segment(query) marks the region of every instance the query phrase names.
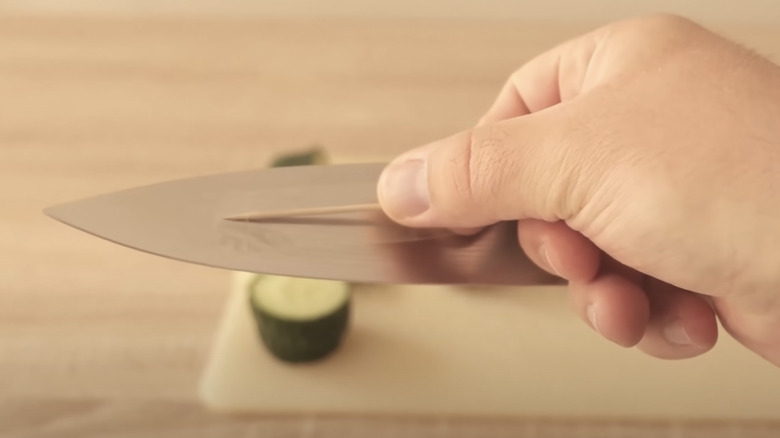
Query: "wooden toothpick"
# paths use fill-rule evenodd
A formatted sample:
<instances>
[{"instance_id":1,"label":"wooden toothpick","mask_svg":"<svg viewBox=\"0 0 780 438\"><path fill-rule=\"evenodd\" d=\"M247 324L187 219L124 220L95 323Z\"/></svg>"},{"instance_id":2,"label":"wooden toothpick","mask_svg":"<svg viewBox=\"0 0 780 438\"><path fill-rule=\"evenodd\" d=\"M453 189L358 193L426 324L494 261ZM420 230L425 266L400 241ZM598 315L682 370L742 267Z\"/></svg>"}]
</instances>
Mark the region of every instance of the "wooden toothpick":
<instances>
[{"instance_id":1,"label":"wooden toothpick","mask_svg":"<svg viewBox=\"0 0 780 438\"><path fill-rule=\"evenodd\" d=\"M226 220L237 221L255 221L271 219L276 219L288 217L305 216L329 214L354 212L380 209L379 204L357 204L340 206L324 207L317 207L277 210L271 211L242 213L237 215L233 215L225 218Z\"/></svg>"}]
</instances>

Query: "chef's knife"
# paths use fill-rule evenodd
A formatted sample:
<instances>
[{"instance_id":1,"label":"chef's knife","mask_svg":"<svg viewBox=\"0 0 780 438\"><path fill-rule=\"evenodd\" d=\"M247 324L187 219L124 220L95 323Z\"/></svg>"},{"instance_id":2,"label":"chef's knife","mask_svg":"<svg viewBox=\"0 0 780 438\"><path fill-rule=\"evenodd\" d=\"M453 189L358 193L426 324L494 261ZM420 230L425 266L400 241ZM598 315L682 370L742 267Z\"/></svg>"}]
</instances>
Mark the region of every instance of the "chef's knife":
<instances>
[{"instance_id":1,"label":"chef's knife","mask_svg":"<svg viewBox=\"0 0 780 438\"><path fill-rule=\"evenodd\" d=\"M474 236L460 236L447 230L407 228L394 223L377 208L376 183L385 165L380 163L284 167L211 175L165 182L120 191L48 208L44 213L68 225L121 245L172 259L230 270L367 283L521 285L543 285L562 284L560 279L543 271L530 262L517 243L516 224L511 222L497 224ZM284 211L309 214L277 214Z\"/></svg>"}]
</instances>

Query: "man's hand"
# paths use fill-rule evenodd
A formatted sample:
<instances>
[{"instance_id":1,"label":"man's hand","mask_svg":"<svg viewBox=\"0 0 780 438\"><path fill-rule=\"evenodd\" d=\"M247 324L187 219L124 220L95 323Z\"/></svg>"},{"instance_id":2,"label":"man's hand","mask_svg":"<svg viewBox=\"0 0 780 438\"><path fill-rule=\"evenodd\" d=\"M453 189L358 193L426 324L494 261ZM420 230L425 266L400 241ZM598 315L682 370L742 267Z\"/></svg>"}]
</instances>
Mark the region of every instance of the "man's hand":
<instances>
[{"instance_id":1,"label":"man's hand","mask_svg":"<svg viewBox=\"0 0 780 438\"><path fill-rule=\"evenodd\" d=\"M716 315L732 335L749 348L780 366L780 69L763 58L681 17L659 15L615 23L563 44L527 63L512 75L495 102L475 128L405 153L387 167L378 187L379 200L389 216L407 226L442 226L468 233L502 220L518 220L520 244L537 265L568 280L574 305L582 318L604 337L624 347L633 346L660 358L687 358L709 351L717 340Z\"/></svg>"}]
</instances>

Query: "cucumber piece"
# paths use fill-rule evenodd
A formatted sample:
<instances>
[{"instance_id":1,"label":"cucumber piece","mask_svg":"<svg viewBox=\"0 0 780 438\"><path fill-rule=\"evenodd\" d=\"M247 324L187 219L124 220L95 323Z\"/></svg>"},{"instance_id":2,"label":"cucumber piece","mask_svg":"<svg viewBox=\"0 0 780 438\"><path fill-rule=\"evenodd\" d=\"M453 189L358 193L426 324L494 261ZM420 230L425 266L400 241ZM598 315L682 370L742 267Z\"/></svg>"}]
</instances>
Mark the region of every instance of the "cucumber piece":
<instances>
[{"instance_id":1,"label":"cucumber piece","mask_svg":"<svg viewBox=\"0 0 780 438\"><path fill-rule=\"evenodd\" d=\"M345 282L284 276L264 275L255 275L249 285L250 306L256 323L260 338L268 351L278 358L286 362L305 362L318 360L327 356L338 348L347 329L350 315L351 297L350 284ZM298 166L327 164L329 159L323 147L313 146L307 149L279 155L272 160L270 167Z\"/></svg>"},{"instance_id":2,"label":"cucumber piece","mask_svg":"<svg viewBox=\"0 0 780 438\"><path fill-rule=\"evenodd\" d=\"M351 301L351 288L348 282L270 275L257 275L249 284L250 304L261 340L270 352L279 359L286 362L307 362L322 359L334 352L340 345L349 324Z\"/></svg>"},{"instance_id":3,"label":"cucumber piece","mask_svg":"<svg viewBox=\"0 0 780 438\"><path fill-rule=\"evenodd\" d=\"M274 158L271 163L271 167L280 167L327 164L329 161L328 157L324 149L318 146L315 146L310 149L293 153L289 153L283 154Z\"/></svg>"}]
</instances>

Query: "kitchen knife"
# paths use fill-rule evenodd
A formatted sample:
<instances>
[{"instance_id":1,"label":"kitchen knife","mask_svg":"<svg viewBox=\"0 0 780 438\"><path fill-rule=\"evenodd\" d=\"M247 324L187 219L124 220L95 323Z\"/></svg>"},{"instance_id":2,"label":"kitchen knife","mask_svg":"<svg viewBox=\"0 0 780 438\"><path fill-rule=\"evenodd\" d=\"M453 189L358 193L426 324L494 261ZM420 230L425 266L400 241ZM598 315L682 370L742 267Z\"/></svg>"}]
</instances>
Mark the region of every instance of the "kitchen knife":
<instances>
[{"instance_id":1,"label":"kitchen knife","mask_svg":"<svg viewBox=\"0 0 780 438\"><path fill-rule=\"evenodd\" d=\"M562 280L545 272L532 263L518 246L515 222L498 223L475 236L461 236L444 229L419 229L400 226L389 219L378 207L376 184L385 164L379 163L283 167L211 175L165 182L119 191L47 208L45 214L70 226L121 245L176 260L236 271L370 283L419 284L540 285L562 284Z\"/></svg>"}]
</instances>

